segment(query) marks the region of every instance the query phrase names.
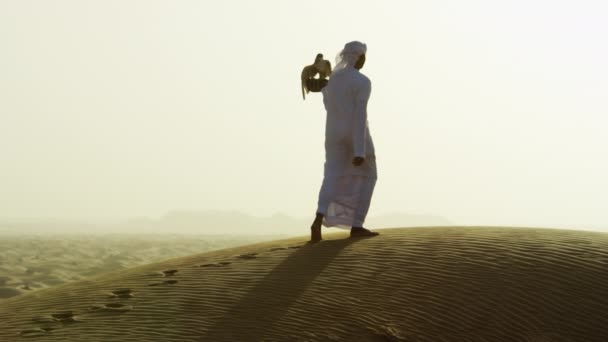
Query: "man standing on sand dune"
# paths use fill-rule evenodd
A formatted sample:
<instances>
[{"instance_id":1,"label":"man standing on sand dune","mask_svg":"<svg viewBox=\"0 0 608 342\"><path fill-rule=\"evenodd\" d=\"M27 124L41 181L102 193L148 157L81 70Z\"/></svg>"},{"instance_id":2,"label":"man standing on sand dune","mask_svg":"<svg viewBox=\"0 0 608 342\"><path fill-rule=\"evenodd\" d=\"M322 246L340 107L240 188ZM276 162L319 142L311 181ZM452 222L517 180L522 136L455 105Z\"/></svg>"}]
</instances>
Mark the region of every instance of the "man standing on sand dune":
<instances>
[{"instance_id":1,"label":"man standing on sand dune","mask_svg":"<svg viewBox=\"0 0 608 342\"><path fill-rule=\"evenodd\" d=\"M326 111L325 152L324 176L319 195L317 213L311 228L311 241L318 241L322 239L321 226L345 228L350 228L351 237L375 236L379 233L366 230L363 226L370 204L377 177L375 151L367 121L367 105L371 91L371 81L359 71L365 65L367 46L361 42L355 41L346 44L338 56L335 67L326 86L322 91Z\"/></svg>"}]
</instances>

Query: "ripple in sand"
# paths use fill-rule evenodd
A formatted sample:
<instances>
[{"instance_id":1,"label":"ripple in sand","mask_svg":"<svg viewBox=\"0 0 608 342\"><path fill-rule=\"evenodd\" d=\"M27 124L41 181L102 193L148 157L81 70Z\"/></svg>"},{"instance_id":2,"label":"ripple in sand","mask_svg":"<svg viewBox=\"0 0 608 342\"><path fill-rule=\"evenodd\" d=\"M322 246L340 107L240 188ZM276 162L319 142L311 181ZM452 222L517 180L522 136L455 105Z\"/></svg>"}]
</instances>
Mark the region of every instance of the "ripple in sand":
<instances>
[{"instance_id":1,"label":"ripple in sand","mask_svg":"<svg viewBox=\"0 0 608 342\"><path fill-rule=\"evenodd\" d=\"M88 308L89 311L94 311L92 312L102 310L105 306L106 305L93 305Z\"/></svg>"},{"instance_id":2,"label":"ripple in sand","mask_svg":"<svg viewBox=\"0 0 608 342\"><path fill-rule=\"evenodd\" d=\"M32 320L34 323L43 324L50 324L59 323L60 321L59 319L49 316L39 316L32 318Z\"/></svg>"},{"instance_id":3,"label":"ripple in sand","mask_svg":"<svg viewBox=\"0 0 608 342\"><path fill-rule=\"evenodd\" d=\"M129 305L122 304L118 303L109 303L111 304L106 304L104 308L103 309L107 311L114 311L121 312L133 310L133 306Z\"/></svg>"},{"instance_id":4,"label":"ripple in sand","mask_svg":"<svg viewBox=\"0 0 608 342\"><path fill-rule=\"evenodd\" d=\"M71 319L74 317L73 311L64 311L62 312L53 313L52 312L51 317L56 319L60 321Z\"/></svg>"},{"instance_id":5,"label":"ripple in sand","mask_svg":"<svg viewBox=\"0 0 608 342\"><path fill-rule=\"evenodd\" d=\"M383 325L377 328L367 328L371 330L373 336L377 339L383 341L399 342L400 341L408 341L408 340L397 327L389 325Z\"/></svg>"},{"instance_id":6,"label":"ripple in sand","mask_svg":"<svg viewBox=\"0 0 608 342\"><path fill-rule=\"evenodd\" d=\"M117 289L112 291L110 297L113 298L126 299L131 298L135 297L134 296L132 292L132 289L128 288L120 288L122 289Z\"/></svg>"},{"instance_id":7,"label":"ripple in sand","mask_svg":"<svg viewBox=\"0 0 608 342\"><path fill-rule=\"evenodd\" d=\"M26 329L20 332L20 335L24 337L37 337L44 336L47 332L46 330L39 328L36 328L32 329Z\"/></svg>"},{"instance_id":8,"label":"ripple in sand","mask_svg":"<svg viewBox=\"0 0 608 342\"><path fill-rule=\"evenodd\" d=\"M151 282L147 284L147 286L151 286L168 285L172 285L178 283L178 280L164 280L166 281L155 282Z\"/></svg>"},{"instance_id":9,"label":"ripple in sand","mask_svg":"<svg viewBox=\"0 0 608 342\"><path fill-rule=\"evenodd\" d=\"M96 305L92 305L88 310L92 312L118 313L121 313L133 310L133 306L119 303L108 303L110 304Z\"/></svg>"},{"instance_id":10,"label":"ripple in sand","mask_svg":"<svg viewBox=\"0 0 608 342\"><path fill-rule=\"evenodd\" d=\"M251 252L253 253L248 253L239 255L235 258L242 259L246 259L244 260L253 259L257 258L257 254L259 253Z\"/></svg>"}]
</instances>

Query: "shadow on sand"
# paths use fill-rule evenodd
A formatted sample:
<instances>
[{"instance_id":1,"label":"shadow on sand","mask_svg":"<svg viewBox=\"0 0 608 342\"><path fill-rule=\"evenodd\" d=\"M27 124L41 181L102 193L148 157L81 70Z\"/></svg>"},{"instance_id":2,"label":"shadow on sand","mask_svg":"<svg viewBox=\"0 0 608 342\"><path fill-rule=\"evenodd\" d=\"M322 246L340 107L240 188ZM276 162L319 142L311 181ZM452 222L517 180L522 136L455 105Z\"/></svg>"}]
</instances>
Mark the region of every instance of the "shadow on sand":
<instances>
[{"instance_id":1,"label":"shadow on sand","mask_svg":"<svg viewBox=\"0 0 608 342\"><path fill-rule=\"evenodd\" d=\"M317 277L332 261L345 248L360 239L347 238L338 240L325 240L319 243L308 243L295 251L278 265L235 304L229 309L223 317L214 322L202 337L200 341L233 340L263 340L267 332L271 331L276 323L287 313L289 309L300 297Z\"/></svg>"}]
</instances>

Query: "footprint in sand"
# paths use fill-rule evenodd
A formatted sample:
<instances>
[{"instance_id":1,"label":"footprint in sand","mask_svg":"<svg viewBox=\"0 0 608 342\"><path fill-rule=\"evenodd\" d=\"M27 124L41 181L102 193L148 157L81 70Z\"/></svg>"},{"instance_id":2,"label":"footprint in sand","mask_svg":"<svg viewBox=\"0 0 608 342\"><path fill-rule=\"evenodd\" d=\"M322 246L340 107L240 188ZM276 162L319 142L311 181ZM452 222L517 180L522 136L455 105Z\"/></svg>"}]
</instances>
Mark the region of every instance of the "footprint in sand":
<instances>
[{"instance_id":1,"label":"footprint in sand","mask_svg":"<svg viewBox=\"0 0 608 342\"><path fill-rule=\"evenodd\" d=\"M173 276L180 270L174 269L167 269L169 270L158 271L154 273L148 274L148 276L156 276L160 275L164 277L168 277Z\"/></svg>"},{"instance_id":2,"label":"footprint in sand","mask_svg":"<svg viewBox=\"0 0 608 342\"><path fill-rule=\"evenodd\" d=\"M236 256L236 258L241 259L247 260L252 259L253 259L257 258L257 254L259 253L252 252L252 253L241 254L241 255Z\"/></svg>"},{"instance_id":3,"label":"footprint in sand","mask_svg":"<svg viewBox=\"0 0 608 342\"><path fill-rule=\"evenodd\" d=\"M55 329L56 326L62 324L61 320L54 318L50 316L38 316L33 318L32 317L32 322L36 323L40 327L25 330L21 332L22 335L27 336L39 336L37 335L49 332Z\"/></svg>"},{"instance_id":4,"label":"footprint in sand","mask_svg":"<svg viewBox=\"0 0 608 342\"><path fill-rule=\"evenodd\" d=\"M132 289L128 288L122 288L111 291L111 293L110 298L114 298L123 299L133 298L134 296L132 292Z\"/></svg>"},{"instance_id":5,"label":"footprint in sand","mask_svg":"<svg viewBox=\"0 0 608 342\"><path fill-rule=\"evenodd\" d=\"M32 318L32 322L33 322L40 326L35 328L26 329L20 332L20 335L26 337L37 337L42 336L56 329L56 326L64 324L68 324L75 323L80 321L75 318L72 311L65 311L61 312L57 312L50 315L44 316L39 316Z\"/></svg>"},{"instance_id":6,"label":"footprint in sand","mask_svg":"<svg viewBox=\"0 0 608 342\"><path fill-rule=\"evenodd\" d=\"M93 305L88 308L89 312L110 313L122 313L127 312L133 310L133 306L117 303L109 303L111 304Z\"/></svg>"},{"instance_id":7,"label":"footprint in sand","mask_svg":"<svg viewBox=\"0 0 608 342\"><path fill-rule=\"evenodd\" d=\"M166 270L162 271L162 274L166 277L172 276L176 274L179 271L176 269L168 269L170 270Z\"/></svg>"},{"instance_id":8,"label":"footprint in sand","mask_svg":"<svg viewBox=\"0 0 608 342\"><path fill-rule=\"evenodd\" d=\"M73 312L71 311L65 311L61 312L53 313L52 312L51 317L62 323L73 323L78 322L74 316Z\"/></svg>"},{"instance_id":9,"label":"footprint in sand","mask_svg":"<svg viewBox=\"0 0 608 342\"><path fill-rule=\"evenodd\" d=\"M178 281L176 280L163 280L165 281L161 281L151 282L147 284L147 286L151 286L168 285L172 285L178 283Z\"/></svg>"}]
</instances>

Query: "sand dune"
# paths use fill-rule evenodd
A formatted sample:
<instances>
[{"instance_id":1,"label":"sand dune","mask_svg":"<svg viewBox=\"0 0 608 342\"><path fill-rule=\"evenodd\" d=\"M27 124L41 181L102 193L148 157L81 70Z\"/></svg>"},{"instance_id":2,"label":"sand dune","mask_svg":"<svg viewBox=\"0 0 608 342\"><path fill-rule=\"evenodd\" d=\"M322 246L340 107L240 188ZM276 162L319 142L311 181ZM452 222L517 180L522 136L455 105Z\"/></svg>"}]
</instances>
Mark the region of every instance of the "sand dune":
<instances>
[{"instance_id":1,"label":"sand dune","mask_svg":"<svg viewBox=\"0 0 608 342\"><path fill-rule=\"evenodd\" d=\"M100 274L182 256L269 240L266 236L215 236L193 235L143 234L132 235L122 234L85 235L87 234L75 234L29 235L26 234L14 235L0 234L0 303L7 298Z\"/></svg>"},{"instance_id":2,"label":"sand dune","mask_svg":"<svg viewBox=\"0 0 608 342\"><path fill-rule=\"evenodd\" d=\"M0 304L0 341L399 341L415 342L426 341L543 341L608 341L608 234L567 230L488 227L436 227L382 230L382 236L364 239L350 239L343 233L330 234L319 244L307 244L304 238L275 241L183 257L97 276L8 299Z\"/></svg>"}]
</instances>

